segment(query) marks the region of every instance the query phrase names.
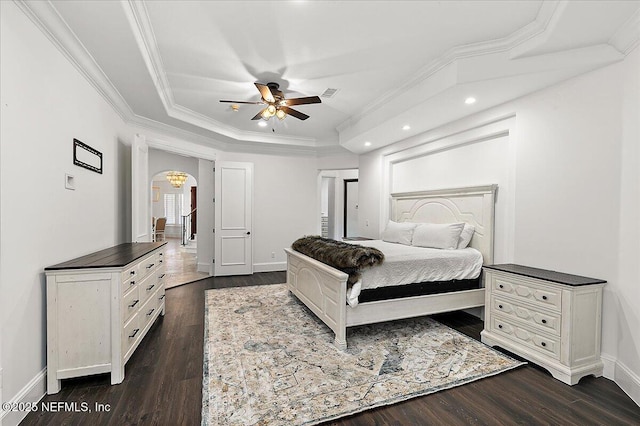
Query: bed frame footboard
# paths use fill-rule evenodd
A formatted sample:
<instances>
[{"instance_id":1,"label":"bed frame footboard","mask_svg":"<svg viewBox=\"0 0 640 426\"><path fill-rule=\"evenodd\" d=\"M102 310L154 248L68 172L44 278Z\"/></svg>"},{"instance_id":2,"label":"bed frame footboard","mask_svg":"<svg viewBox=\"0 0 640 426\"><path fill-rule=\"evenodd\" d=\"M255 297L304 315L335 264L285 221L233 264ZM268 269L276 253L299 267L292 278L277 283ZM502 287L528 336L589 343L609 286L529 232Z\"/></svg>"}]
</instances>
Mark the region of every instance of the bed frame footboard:
<instances>
[{"instance_id":1,"label":"bed frame footboard","mask_svg":"<svg viewBox=\"0 0 640 426\"><path fill-rule=\"evenodd\" d=\"M346 296L348 275L316 260L287 248L285 248L288 263L287 274L287 287L298 298L335 333L335 345L340 349L346 349Z\"/></svg>"}]
</instances>

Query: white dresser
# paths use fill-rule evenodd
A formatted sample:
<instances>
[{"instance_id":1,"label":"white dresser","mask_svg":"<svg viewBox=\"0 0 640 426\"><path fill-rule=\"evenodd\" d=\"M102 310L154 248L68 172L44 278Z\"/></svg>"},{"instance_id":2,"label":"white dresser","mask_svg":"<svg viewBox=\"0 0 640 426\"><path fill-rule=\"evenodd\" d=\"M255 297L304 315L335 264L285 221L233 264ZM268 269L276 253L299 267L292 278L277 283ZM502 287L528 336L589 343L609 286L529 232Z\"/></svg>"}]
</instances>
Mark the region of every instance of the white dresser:
<instances>
[{"instance_id":1,"label":"white dresser","mask_svg":"<svg viewBox=\"0 0 640 426\"><path fill-rule=\"evenodd\" d=\"M103 373L111 373L111 384L118 384L124 380L124 366L156 319L165 310L164 291L164 251L166 243L126 243L66 262L45 268L47 291L47 394L60 392L61 379Z\"/></svg>"},{"instance_id":2,"label":"white dresser","mask_svg":"<svg viewBox=\"0 0 640 426\"><path fill-rule=\"evenodd\" d=\"M603 364L600 357L602 289L606 281L512 264L485 266L484 271L485 295L485 325L481 335L482 343L501 347L549 370L554 378L573 386L583 377L589 375L602 376Z\"/></svg>"}]
</instances>

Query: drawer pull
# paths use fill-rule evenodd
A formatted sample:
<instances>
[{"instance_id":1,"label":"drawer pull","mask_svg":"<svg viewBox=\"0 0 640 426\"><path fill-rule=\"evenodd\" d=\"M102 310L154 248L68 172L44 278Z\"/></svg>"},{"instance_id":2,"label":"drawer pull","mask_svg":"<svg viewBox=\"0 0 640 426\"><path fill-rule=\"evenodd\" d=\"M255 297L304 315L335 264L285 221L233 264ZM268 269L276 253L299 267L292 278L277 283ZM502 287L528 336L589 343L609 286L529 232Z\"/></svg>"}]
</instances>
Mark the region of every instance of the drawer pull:
<instances>
[{"instance_id":1,"label":"drawer pull","mask_svg":"<svg viewBox=\"0 0 640 426\"><path fill-rule=\"evenodd\" d=\"M502 329L503 327L501 323L500 325L499 323L498 328Z\"/></svg>"},{"instance_id":2,"label":"drawer pull","mask_svg":"<svg viewBox=\"0 0 640 426\"><path fill-rule=\"evenodd\" d=\"M130 281L130 286L131 286L135 285L136 281L134 280L132 281Z\"/></svg>"},{"instance_id":3,"label":"drawer pull","mask_svg":"<svg viewBox=\"0 0 640 426\"><path fill-rule=\"evenodd\" d=\"M164 299L166 295L164 293L160 298L159 296L159 300L160 300Z\"/></svg>"},{"instance_id":4,"label":"drawer pull","mask_svg":"<svg viewBox=\"0 0 640 426\"><path fill-rule=\"evenodd\" d=\"M505 288L504 287L504 285L500 284L499 287L501 289Z\"/></svg>"},{"instance_id":5,"label":"drawer pull","mask_svg":"<svg viewBox=\"0 0 640 426\"><path fill-rule=\"evenodd\" d=\"M542 324L546 324L547 322L547 320L545 319L543 319L541 320Z\"/></svg>"},{"instance_id":6,"label":"drawer pull","mask_svg":"<svg viewBox=\"0 0 640 426\"><path fill-rule=\"evenodd\" d=\"M150 264L145 268L149 269L151 268L156 264L153 263L151 264Z\"/></svg>"},{"instance_id":7,"label":"drawer pull","mask_svg":"<svg viewBox=\"0 0 640 426\"><path fill-rule=\"evenodd\" d=\"M163 263L163 260L161 259L160 258L159 263Z\"/></svg>"},{"instance_id":8,"label":"drawer pull","mask_svg":"<svg viewBox=\"0 0 640 426\"><path fill-rule=\"evenodd\" d=\"M148 291L149 291L155 287L155 284L154 284L150 286L145 290Z\"/></svg>"},{"instance_id":9,"label":"drawer pull","mask_svg":"<svg viewBox=\"0 0 640 426\"><path fill-rule=\"evenodd\" d=\"M503 309L503 305L501 304L499 305L498 306L499 309Z\"/></svg>"},{"instance_id":10,"label":"drawer pull","mask_svg":"<svg viewBox=\"0 0 640 426\"><path fill-rule=\"evenodd\" d=\"M133 275L131 276L135 275L136 271L135 273L135 270L131 271L130 270L130 275Z\"/></svg>"},{"instance_id":11,"label":"drawer pull","mask_svg":"<svg viewBox=\"0 0 640 426\"><path fill-rule=\"evenodd\" d=\"M162 275L157 278L161 279L164 278L165 274L163 273Z\"/></svg>"},{"instance_id":12,"label":"drawer pull","mask_svg":"<svg viewBox=\"0 0 640 426\"><path fill-rule=\"evenodd\" d=\"M136 305L139 301L139 299L135 300L130 306L129 304L129 308L132 308L136 306Z\"/></svg>"},{"instance_id":13,"label":"drawer pull","mask_svg":"<svg viewBox=\"0 0 640 426\"><path fill-rule=\"evenodd\" d=\"M139 328L136 329L132 332L134 333L130 335L129 338L134 338L137 334L139 332Z\"/></svg>"},{"instance_id":14,"label":"drawer pull","mask_svg":"<svg viewBox=\"0 0 640 426\"><path fill-rule=\"evenodd\" d=\"M542 298L542 300L547 300L548 299L546 295L543 295Z\"/></svg>"},{"instance_id":15,"label":"drawer pull","mask_svg":"<svg viewBox=\"0 0 640 426\"><path fill-rule=\"evenodd\" d=\"M162 252L157 254L160 256L163 256L163 253Z\"/></svg>"},{"instance_id":16,"label":"drawer pull","mask_svg":"<svg viewBox=\"0 0 640 426\"><path fill-rule=\"evenodd\" d=\"M546 342L541 342L541 346L546 347Z\"/></svg>"},{"instance_id":17,"label":"drawer pull","mask_svg":"<svg viewBox=\"0 0 640 426\"><path fill-rule=\"evenodd\" d=\"M152 314L155 310L155 308L151 309L147 314L147 316L153 315Z\"/></svg>"}]
</instances>

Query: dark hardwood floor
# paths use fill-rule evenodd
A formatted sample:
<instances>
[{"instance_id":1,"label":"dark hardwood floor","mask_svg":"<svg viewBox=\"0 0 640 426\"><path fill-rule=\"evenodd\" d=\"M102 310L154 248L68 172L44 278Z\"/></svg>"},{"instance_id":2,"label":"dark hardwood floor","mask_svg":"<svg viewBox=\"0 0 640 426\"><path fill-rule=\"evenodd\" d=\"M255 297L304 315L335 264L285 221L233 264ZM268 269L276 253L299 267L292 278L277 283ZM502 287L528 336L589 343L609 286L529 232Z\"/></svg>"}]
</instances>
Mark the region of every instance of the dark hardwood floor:
<instances>
[{"instance_id":1,"label":"dark hardwood floor","mask_svg":"<svg viewBox=\"0 0 640 426\"><path fill-rule=\"evenodd\" d=\"M77 403L77 412L70 410L73 406L62 407L60 412L31 412L21 424L26 425L196 425L201 423L202 376L204 321L204 290L225 287L281 283L285 281L285 272L269 272L249 276L210 278L166 290L166 316L158 319L126 366L126 378L122 384L110 387L108 374L79 379L64 380L59 394L46 396L42 401ZM584 377L579 384L571 387L553 379L545 370L529 365L518 369L461 386L394 405L375 409L329 423L333 425L510 425L515 424L538 425L640 425L640 409L615 383L604 378ZM463 313L450 313L434 316L437 320L478 340L483 323L473 316ZM108 412L95 412L95 403L110 407ZM87 403L92 412L82 412L82 402Z\"/></svg>"}]
</instances>

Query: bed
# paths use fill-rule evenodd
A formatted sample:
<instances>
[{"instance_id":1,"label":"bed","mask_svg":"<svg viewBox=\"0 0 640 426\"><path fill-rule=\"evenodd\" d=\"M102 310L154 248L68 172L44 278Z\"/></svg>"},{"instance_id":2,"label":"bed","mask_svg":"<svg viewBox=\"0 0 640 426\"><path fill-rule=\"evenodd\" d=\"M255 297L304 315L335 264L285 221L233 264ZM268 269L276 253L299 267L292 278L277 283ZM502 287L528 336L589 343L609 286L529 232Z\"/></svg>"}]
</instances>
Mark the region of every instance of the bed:
<instances>
[{"instance_id":1,"label":"bed","mask_svg":"<svg viewBox=\"0 0 640 426\"><path fill-rule=\"evenodd\" d=\"M287 285L289 290L335 333L334 345L342 350L347 348L346 329L355 326L484 306L484 288L478 288L358 303L355 307L347 304L348 274L287 247ZM428 223L444 223L465 222L474 226L475 230L469 246L481 253L483 265L493 263L495 200L497 185L481 186L390 194L390 219L397 222Z\"/></svg>"}]
</instances>

